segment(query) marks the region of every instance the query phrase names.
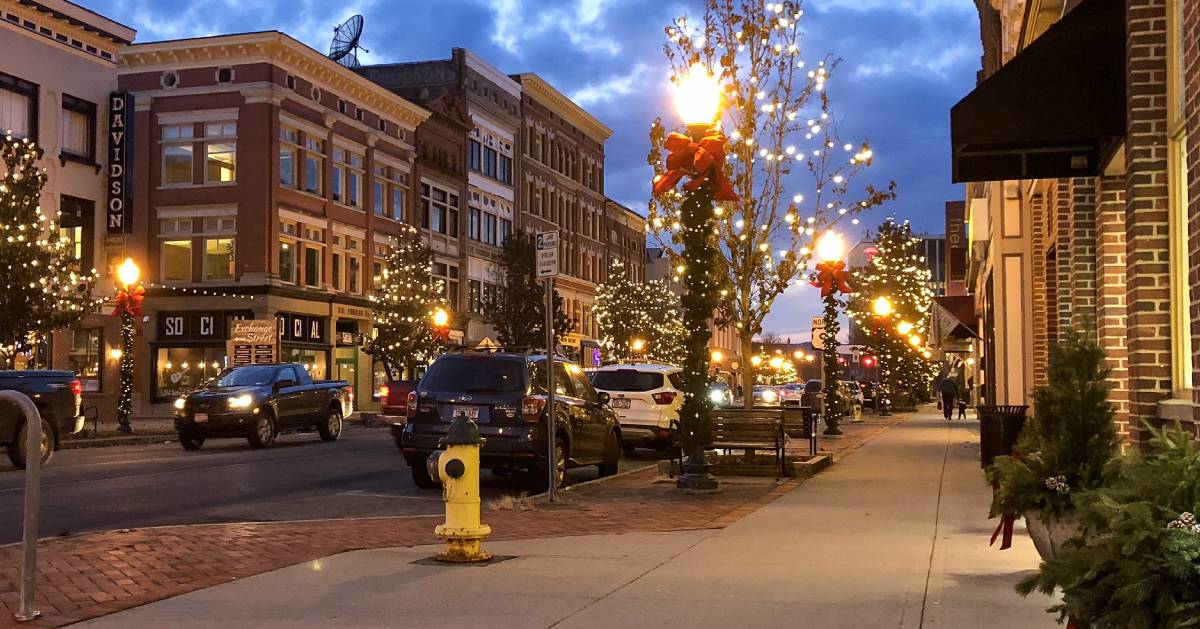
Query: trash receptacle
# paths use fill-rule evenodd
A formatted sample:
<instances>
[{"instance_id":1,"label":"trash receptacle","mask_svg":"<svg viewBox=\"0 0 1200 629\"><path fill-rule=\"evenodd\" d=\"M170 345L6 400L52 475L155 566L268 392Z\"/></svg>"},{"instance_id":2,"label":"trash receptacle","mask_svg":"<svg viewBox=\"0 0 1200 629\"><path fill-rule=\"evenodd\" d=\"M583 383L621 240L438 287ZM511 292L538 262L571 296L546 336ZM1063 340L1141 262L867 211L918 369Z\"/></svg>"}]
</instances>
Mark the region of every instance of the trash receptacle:
<instances>
[{"instance_id":1,"label":"trash receptacle","mask_svg":"<svg viewBox=\"0 0 1200 629\"><path fill-rule=\"evenodd\" d=\"M980 405L976 407L980 423L981 457L981 467L987 469L997 456L1008 456L1013 452L1021 431L1024 427L1025 417L1028 406L1020 405L1006 405L996 406Z\"/></svg>"}]
</instances>

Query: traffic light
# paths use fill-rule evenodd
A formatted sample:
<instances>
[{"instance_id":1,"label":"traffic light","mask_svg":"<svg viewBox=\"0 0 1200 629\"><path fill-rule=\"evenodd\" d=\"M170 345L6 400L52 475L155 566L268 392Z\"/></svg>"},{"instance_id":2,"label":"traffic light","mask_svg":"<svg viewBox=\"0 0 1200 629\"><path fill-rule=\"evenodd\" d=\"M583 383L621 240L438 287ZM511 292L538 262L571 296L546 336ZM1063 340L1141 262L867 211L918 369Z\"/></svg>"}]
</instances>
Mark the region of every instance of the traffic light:
<instances>
[{"instance_id":1,"label":"traffic light","mask_svg":"<svg viewBox=\"0 0 1200 629\"><path fill-rule=\"evenodd\" d=\"M862 357L861 362L862 366L866 368L873 368L876 364L876 359L872 356L868 355Z\"/></svg>"}]
</instances>

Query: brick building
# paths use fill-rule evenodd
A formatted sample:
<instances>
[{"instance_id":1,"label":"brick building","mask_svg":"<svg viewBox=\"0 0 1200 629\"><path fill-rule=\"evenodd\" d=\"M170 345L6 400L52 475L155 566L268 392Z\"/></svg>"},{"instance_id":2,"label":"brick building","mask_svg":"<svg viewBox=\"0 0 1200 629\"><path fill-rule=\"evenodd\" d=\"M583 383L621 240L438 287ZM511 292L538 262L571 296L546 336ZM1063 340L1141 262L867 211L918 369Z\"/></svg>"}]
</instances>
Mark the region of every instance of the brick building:
<instances>
[{"instance_id":1,"label":"brick building","mask_svg":"<svg viewBox=\"0 0 1200 629\"><path fill-rule=\"evenodd\" d=\"M482 301L495 295L501 271L497 265L501 245L516 225L515 207L518 191L514 185L518 137L521 124L521 88L517 82L476 55L462 48L454 48L449 59L367 66L357 69L363 76L402 96L437 111L433 103L451 100L461 106L465 129L455 137L465 164L466 178L462 204L465 208L464 225L459 234L459 257L454 264L459 277L454 280L460 287L461 296L456 309L464 334L463 343L474 345L486 338L494 340L496 332L481 319Z\"/></svg>"},{"instance_id":2,"label":"brick building","mask_svg":"<svg viewBox=\"0 0 1200 629\"><path fill-rule=\"evenodd\" d=\"M131 93L135 111L132 141L133 217L130 251L145 271L147 323L139 330L134 416L166 416L175 397L225 365L229 322L242 317L279 321L282 359L304 363L316 377L347 378L354 386L356 407L370 409L379 368L357 346L357 336L371 333L370 291L373 274L393 241L403 233L402 223L426 219L453 225L453 189L439 197L436 186L442 179L437 143L416 133L430 112L376 85L285 34L260 32L132 45L121 51L119 89Z\"/></svg>"},{"instance_id":3,"label":"brick building","mask_svg":"<svg viewBox=\"0 0 1200 629\"><path fill-rule=\"evenodd\" d=\"M1141 440L1140 421L1177 419L1193 424L1200 393L1195 387L1200 346L1200 295L1192 288L1200 278L1200 128L1198 42L1200 38L1200 4L1194 0L1094 0L1045 1L997 0L979 3L985 56L979 87L952 110L955 181L968 182L969 278L983 324L981 380L988 403L1030 405L1032 389L1045 381L1048 349L1068 327L1092 330L1107 354L1120 433L1129 441Z\"/></svg>"},{"instance_id":4,"label":"brick building","mask_svg":"<svg viewBox=\"0 0 1200 629\"><path fill-rule=\"evenodd\" d=\"M0 62L0 131L35 141L45 152L40 164L49 177L39 202L44 215L58 218L61 232L72 241L76 258L85 272L95 268L100 276L93 295L108 300L115 292L112 260L121 258L127 245L124 233L106 234L107 179L109 164L108 125L111 94L117 87L117 52L135 38L135 30L63 0L16 1L0 0L0 40L4 44ZM119 326L109 306L83 320L76 328L55 333L49 341L28 354L16 356L15 367L68 369L77 372L82 384L84 408L93 407L105 418L114 417L119 386L118 371L120 343Z\"/></svg>"},{"instance_id":5,"label":"brick building","mask_svg":"<svg viewBox=\"0 0 1200 629\"><path fill-rule=\"evenodd\" d=\"M586 353L599 347L595 340L597 330L591 310L597 286L604 278L607 249L605 241L604 144L612 134L611 130L536 74L528 73L512 76L522 87L520 141L521 157L518 161L516 181L522 192L519 198L521 228L528 231L560 229L560 273L554 285L562 297L567 316L574 321L575 331L562 341L570 353Z\"/></svg>"},{"instance_id":6,"label":"brick building","mask_svg":"<svg viewBox=\"0 0 1200 629\"><path fill-rule=\"evenodd\" d=\"M607 278L609 268L614 261L621 260L631 280L637 282L646 282L646 257L645 218L630 209L611 199L606 198L604 215L605 227L606 254L601 273L602 281Z\"/></svg>"}]
</instances>

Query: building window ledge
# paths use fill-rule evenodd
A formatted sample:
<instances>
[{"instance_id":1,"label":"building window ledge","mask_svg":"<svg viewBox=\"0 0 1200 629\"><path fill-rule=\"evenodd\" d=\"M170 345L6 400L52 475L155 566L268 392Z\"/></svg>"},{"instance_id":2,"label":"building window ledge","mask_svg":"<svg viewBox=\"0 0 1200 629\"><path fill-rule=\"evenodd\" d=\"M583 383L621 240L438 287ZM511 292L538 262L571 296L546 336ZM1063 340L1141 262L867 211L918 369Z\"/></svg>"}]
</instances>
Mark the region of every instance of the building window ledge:
<instances>
[{"instance_id":1,"label":"building window ledge","mask_svg":"<svg viewBox=\"0 0 1200 629\"><path fill-rule=\"evenodd\" d=\"M1174 398L1162 400L1158 403L1158 418L1163 420L1172 421L1177 421L1190 423L1194 421L1195 404L1189 399L1184 399Z\"/></svg>"},{"instance_id":2,"label":"building window ledge","mask_svg":"<svg viewBox=\"0 0 1200 629\"><path fill-rule=\"evenodd\" d=\"M95 172L99 174L102 168L101 164L100 164L93 159L85 156L80 156L69 153L61 152L59 156L61 166L65 167L68 162L71 162L94 168Z\"/></svg>"}]
</instances>

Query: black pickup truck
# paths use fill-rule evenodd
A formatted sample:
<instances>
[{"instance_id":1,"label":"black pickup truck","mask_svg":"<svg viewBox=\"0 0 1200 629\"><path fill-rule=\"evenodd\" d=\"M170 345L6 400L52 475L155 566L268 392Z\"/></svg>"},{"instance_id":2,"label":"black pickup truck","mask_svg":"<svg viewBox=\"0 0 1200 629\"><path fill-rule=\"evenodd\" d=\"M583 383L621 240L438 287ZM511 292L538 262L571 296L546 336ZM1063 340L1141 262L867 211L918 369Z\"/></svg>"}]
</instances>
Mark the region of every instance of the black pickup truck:
<instances>
[{"instance_id":1,"label":"black pickup truck","mask_svg":"<svg viewBox=\"0 0 1200 629\"><path fill-rule=\"evenodd\" d=\"M175 425L182 448L189 450L199 449L207 438L245 437L252 448L262 448L272 443L280 431L315 428L323 441L334 441L341 434L343 417L350 411L349 384L343 380L313 381L305 368L298 364L283 364L251 365L229 368L197 389L175 400Z\"/></svg>"},{"instance_id":2,"label":"black pickup truck","mask_svg":"<svg viewBox=\"0 0 1200 629\"><path fill-rule=\"evenodd\" d=\"M14 390L29 396L38 409L42 419L42 462L47 462L58 447L60 438L81 431L85 421L81 414L82 392L81 382L72 371L29 370L25 371L0 371L0 390ZM27 443L24 417L17 406L10 404L0 404L0 444L6 447L9 458L18 469L25 469Z\"/></svg>"}]
</instances>

